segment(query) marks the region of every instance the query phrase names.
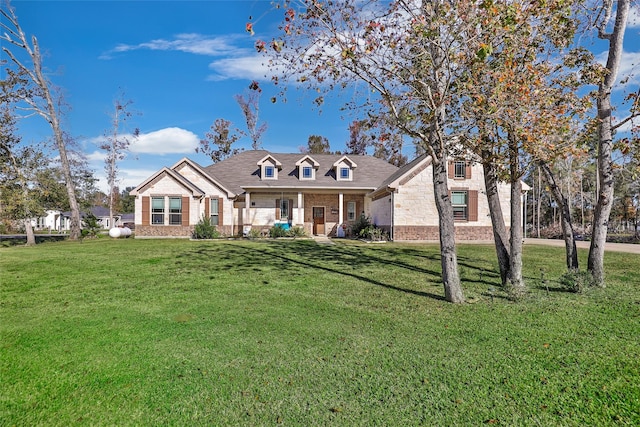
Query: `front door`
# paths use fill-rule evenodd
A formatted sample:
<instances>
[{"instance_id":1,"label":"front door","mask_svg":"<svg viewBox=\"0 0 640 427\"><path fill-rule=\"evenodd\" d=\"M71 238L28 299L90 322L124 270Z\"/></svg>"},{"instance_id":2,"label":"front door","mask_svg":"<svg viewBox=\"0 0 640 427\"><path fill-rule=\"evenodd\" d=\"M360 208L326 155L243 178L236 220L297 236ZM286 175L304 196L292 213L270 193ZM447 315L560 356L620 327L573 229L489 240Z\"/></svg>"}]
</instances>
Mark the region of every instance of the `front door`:
<instances>
[{"instance_id":1,"label":"front door","mask_svg":"<svg viewBox=\"0 0 640 427\"><path fill-rule=\"evenodd\" d=\"M313 207L313 234L325 234L325 207Z\"/></svg>"}]
</instances>

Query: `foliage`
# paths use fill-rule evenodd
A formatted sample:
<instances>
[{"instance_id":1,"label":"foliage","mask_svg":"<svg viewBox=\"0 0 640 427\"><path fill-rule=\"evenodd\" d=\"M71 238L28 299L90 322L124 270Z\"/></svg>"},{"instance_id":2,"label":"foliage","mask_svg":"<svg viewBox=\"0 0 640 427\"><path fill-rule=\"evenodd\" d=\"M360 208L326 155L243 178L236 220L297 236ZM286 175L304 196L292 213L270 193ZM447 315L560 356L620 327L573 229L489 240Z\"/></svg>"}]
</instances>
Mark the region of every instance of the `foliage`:
<instances>
[{"instance_id":1,"label":"foliage","mask_svg":"<svg viewBox=\"0 0 640 427\"><path fill-rule=\"evenodd\" d=\"M255 228L251 228L247 234L246 237L250 239L256 239L262 237L261 235L261 231L259 229Z\"/></svg>"},{"instance_id":2,"label":"foliage","mask_svg":"<svg viewBox=\"0 0 640 427\"><path fill-rule=\"evenodd\" d=\"M361 214L356 221L351 227L352 234L355 236L360 236L361 231L368 228L373 226L370 217L366 216L365 214Z\"/></svg>"},{"instance_id":3,"label":"foliage","mask_svg":"<svg viewBox=\"0 0 640 427\"><path fill-rule=\"evenodd\" d=\"M303 153L312 154L331 154L330 144L327 138L319 135L310 135L308 139L307 146L306 148L302 148L299 150Z\"/></svg>"},{"instance_id":4,"label":"foliage","mask_svg":"<svg viewBox=\"0 0 640 427\"><path fill-rule=\"evenodd\" d=\"M96 238L101 231L102 227L97 217L93 213L89 212L84 216L83 221L82 236L86 238Z\"/></svg>"},{"instance_id":5,"label":"foliage","mask_svg":"<svg viewBox=\"0 0 640 427\"><path fill-rule=\"evenodd\" d=\"M386 232L382 229L374 225L371 225L359 231L359 236L368 240L376 242L382 241L386 241L388 240Z\"/></svg>"},{"instance_id":6,"label":"foliage","mask_svg":"<svg viewBox=\"0 0 640 427\"><path fill-rule=\"evenodd\" d=\"M136 187L129 186L120 192L120 205L118 211L121 213L133 213L135 210L135 196L130 195L130 191L131 191Z\"/></svg>"},{"instance_id":7,"label":"foliage","mask_svg":"<svg viewBox=\"0 0 640 427\"><path fill-rule=\"evenodd\" d=\"M193 237L195 239L216 239L222 237L218 230L216 226L212 224L210 218L203 216L198 223L194 226Z\"/></svg>"},{"instance_id":8,"label":"foliage","mask_svg":"<svg viewBox=\"0 0 640 427\"><path fill-rule=\"evenodd\" d=\"M583 271L573 270L567 272L561 276L559 280L559 284L564 288L572 292L579 293L583 293L589 288L595 286L594 280L592 276L588 271Z\"/></svg>"},{"instance_id":9,"label":"foliage","mask_svg":"<svg viewBox=\"0 0 640 427\"><path fill-rule=\"evenodd\" d=\"M367 121L361 120L354 120L349 125L349 139L346 144L345 154L359 155L363 155L367 154L367 149L369 145L369 138L365 131Z\"/></svg>"},{"instance_id":10,"label":"foliage","mask_svg":"<svg viewBox=\"0 0 640 427\"><path fill-rule=\"evenodd\" d=\"M275 225L269 229L269 235L271 238L286 237L287 237L288 233L286 229L281 225L277 224Z\"/></svg>"},{"instance_id":11,"label":"foliage","mask_svg":"<svg viewBox=\"0 0 640 427\"><path fill-rule=\"evenodd\" d=\"M196 148L196 152L204 154L210 157L213 163L216 163L233 156L239 153L242 149L231 147L240 137L238 133L231 133L230 128L232 124L230 121L220 118L215 120L211 127L211 131L205 134L205 139L200 140L200 146ZM240 132L237 128L235 131Z\"/></svg>"},{"instance_id":12,"label":"foliage","mask_svg":"<svg viewBox=\"0 0 640 427\"><path fill-rule=\"evenodd\" d=\"M607 288L583 294L563 292L555 282L565 269L561 248L525 246L525 276L536 277L543 266L550 281L550 292L532 285L530 298L517 304L505 300L496 266L494 249L484 245L460 245L459 254L465 265L462 278L470 304L451 306L441 300L439 251L436 245L399 244L369 245L347 240L329 247L310 241L228 241L196 242L184 240L104 239L42 244L30 249L0 247L0 318L2 390L0 425L74 425L80 422L95 425L183 425L244 425L380 425L640 425L638 354L640 350L638 307L640 274L638 255L607 253ZM493 303L486 289L495 288Z\"/></svg>"},{"instance_id":13,"label":"foliage","mask_svg":"<svg viewBox=\"0 0 640 427\"><path fill-rule=\"evenodd\" d=\"M287 236L292 237L305 237L306 233L303 227L297 226L293 226L295 227L291 227L288 231Z\"/></svg>"}]
</instances>

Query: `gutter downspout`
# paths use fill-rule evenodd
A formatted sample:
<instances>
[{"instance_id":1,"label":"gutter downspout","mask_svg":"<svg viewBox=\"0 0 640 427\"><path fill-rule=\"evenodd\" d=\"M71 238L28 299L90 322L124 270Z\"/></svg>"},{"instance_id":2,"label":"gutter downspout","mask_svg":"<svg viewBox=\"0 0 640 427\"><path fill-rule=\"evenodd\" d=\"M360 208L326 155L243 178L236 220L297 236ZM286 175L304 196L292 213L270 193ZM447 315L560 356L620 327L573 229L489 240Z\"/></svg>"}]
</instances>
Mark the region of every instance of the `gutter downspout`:
<instances>
[{"instance_id":1,"label":"gutter downspout","mask_svg":"<svg viewBox=\"0 0 640 427\"><path fill-rule=\"evenodd\" d=\"M391 218L390 237L391 241L394 241L394 218L395 214L394 207L394 193L393 190L390 194L390 204L391 204L390 208Z\"/></svg>"}]
</instances>

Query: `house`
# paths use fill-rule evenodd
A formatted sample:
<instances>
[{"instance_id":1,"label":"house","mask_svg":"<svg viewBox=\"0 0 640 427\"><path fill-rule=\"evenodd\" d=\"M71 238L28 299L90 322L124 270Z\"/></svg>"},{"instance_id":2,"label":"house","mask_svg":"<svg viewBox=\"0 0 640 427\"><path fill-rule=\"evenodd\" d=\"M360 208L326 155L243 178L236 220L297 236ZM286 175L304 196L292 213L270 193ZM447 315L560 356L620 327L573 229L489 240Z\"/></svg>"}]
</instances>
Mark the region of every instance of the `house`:
<instances>
[{"instance_id":1,"label":"house","mask_svg":"<svg viewBox=\"0 0 640 427\"><path fill-rule=\"evenodd\" d=\"M186 157L170 167L162 168L130 192L135 198L135 221L136 237L190 237L194 227L203 217L209 218L223 235L244 235L251 230L265 231L276 224L303 227L308 234L339 235L339 227L354 224L362 213L369 216L374 224L385 229L394 240L438 240L438 217L433 197L431 157L422 155L400 169L373 156L273 153L262 150L249 150L204 168ZM461 240L492 239L492 235L481 165L463 161L452 161L449 165L449 182L456 221L456 235ZM499 190L508 225L509 185L505 185Z\"/></svg>"},{"instance_id":2,"label":"house","mask_svg":"<svg viewBox=\"0 0 640 427\"><path fill-rule=\"evenodd\" d=\"M33 218L31 221L34 230L38 231L42 230L57 231L61 232L70 230L71 212L62 212L58 210L46 210L44 216ZM121 214L114 214L112 226L109 222L109 209L101 206L94 206L87 211L81 213L81 217L83 220L88 212L92 213L96 217L102 229L107 229L122 225Z\"/></svg>"}]
</instances>

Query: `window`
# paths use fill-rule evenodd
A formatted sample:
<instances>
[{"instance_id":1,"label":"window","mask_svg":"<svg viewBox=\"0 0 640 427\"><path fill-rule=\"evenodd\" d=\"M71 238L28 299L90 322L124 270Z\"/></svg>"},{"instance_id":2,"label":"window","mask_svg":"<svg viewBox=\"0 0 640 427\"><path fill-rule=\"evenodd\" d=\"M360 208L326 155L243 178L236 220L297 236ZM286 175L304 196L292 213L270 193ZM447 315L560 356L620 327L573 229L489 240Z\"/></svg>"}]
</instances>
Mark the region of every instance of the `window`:
<instances>
[{"instance_id":1,"label":"window","mask_svg":"<svg viewBox=\"0 0 640 427\"><path fill-rule=\"evenodd\" d=\"M160 225L164 225L164 218L165 208L164 204L165 202L164 197L152 197L152 224Z\"/></svg>"},{"instance_id":2,"label":"window","mask_svg":"<svg viewBox=\"0 0 640 427\"><path fill-rule=\"evenodd\" d=\"M465 179L466 177L466 162L458 161L457 160L454 164L454 178L459 179Z\"/></svg>"},{"instance_id":3,"label":"window","mask_svg":"<svg viewBox=\"0 0 640 427\"><path fill-rule=\"evenodd\" d=\"M356 217L356 202L350 200L347 204L347 220L350 221L355 221Z\"/></svg>"},{"instance_id":4,"label":"window","mask_svg":"<svg viewBox=\"0 0 640 427\"><path fill-rule=\"evenodd\" d=\"M302 177L305 179L312 179L313 177L313 168L309 166L304 166L302 169Z\"/></svg>"},{"instance_id":5,"label":"window","mask_svg":"<svg viewBox=\"0 0 640 427\"><path fill-rule=\"evenodd\" d=\"M350 178L350 169L347 167L341 167L340 170L340 179L347 180Z\"/></svg>"},{"instance_id":6,"label":"window","mask_svg":"<svg viewBox=\"0 0 640 427\"><path fill-rule=\"evenodd\" d=\"M289 200L287 199L281 199L280 202L280 219L283 220L288 220L289 218Z\"/></svg>"},{"instance_id":7,"label":"window","mask_svg":"<svg viewBox=\"0 0 640 427\"><path fill-rule=\"evenodd\" d=\"M182 197L169 197L169 225L182 225Z\"/></svg>"},{"instance_id":8,"label":"window","mask_svg":"<svg viewBox=\"0 0 640 427\"><path fill-rule=\"evenodd\" d=\"M265 177L266 178L273 178L275 177L275 173L274 166L271 166L269 165L264 167Z\"/></svg>"},{"instance_id":9,"label":"window","mask_svg":"<svg viewBox=\"0 0 640 427\"><path fill-rule=\"evenodd\" d=\"M211 225L219 226L219 200L220 199L214 198L210 201L211 203L210 208L210 221Z\"/></svg>"},{"instance_id":10,"label":"window","mask_svg":"<svg viewBox=\"0 0 640 427\"><path fill-rule=\"evenodd\" d=\"M459 221L464 221L468 220L468 191L452 191L451 194L452 205L453 205L454 220Z\"/></svg>"}]
</instances>

